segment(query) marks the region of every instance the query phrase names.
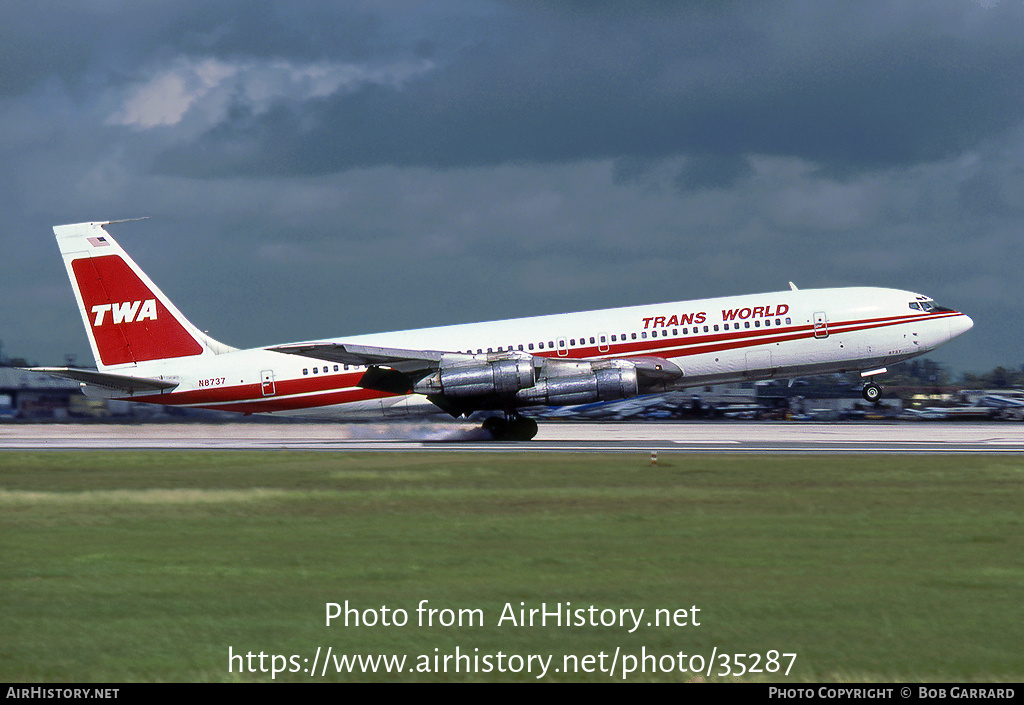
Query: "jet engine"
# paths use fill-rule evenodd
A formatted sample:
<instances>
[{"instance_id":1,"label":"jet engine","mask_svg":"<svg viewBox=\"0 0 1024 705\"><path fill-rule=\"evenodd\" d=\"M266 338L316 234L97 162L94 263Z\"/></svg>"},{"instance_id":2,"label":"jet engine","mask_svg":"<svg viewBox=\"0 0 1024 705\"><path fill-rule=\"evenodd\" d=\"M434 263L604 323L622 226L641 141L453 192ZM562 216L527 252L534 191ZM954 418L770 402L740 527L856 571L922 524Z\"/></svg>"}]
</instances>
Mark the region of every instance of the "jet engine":
<instances>
[{"instance_id":1,"label":"jet engine","mask_svg":"<svg viewBox=\"0 0 1024 705\"><path fill-rule=\"evenodd\" d=\"M466 362L461 361L450 364L442 364L438 371L420 380L414 387L413 392L429 395L443 394L447 397L513 397L517 391L534 386L536 382L535 371L531 356L527 355L519 356L511 356L483 361L474 360Z\"/></svg>"},{"instance_id":2,"label":"jet engine","mask_svg":"<svg viewBox=\"0 0 1024 705\"><path fill-rule=\"evenodd\" d=\"M440 359L438 370L414 383L412 392L426 395L434 404L455 416L486 408L511 410L518 407L541 406L562 406L625 399L654 390L667 389L666 384L682 376L682 372L675 364L659 358L645 358L602 360L566 360L534 357L524 352L509 351L484 357L459 354L446 354Z\"/></svg>"},{"instance_id":3,"label":"jet engine","mask_svg":"<svg viewBox=\"0 0 1024 705\"><path fill-rule=\"evenodd\" d=\"M517 401L523 405L540 405L559 406L618 400L638 395L638 380L636 368L630 365L617 365L592 369L589 373L550 376L537 382L534 386L519 390L516 394Z\"/></svg>"}]
</instances>

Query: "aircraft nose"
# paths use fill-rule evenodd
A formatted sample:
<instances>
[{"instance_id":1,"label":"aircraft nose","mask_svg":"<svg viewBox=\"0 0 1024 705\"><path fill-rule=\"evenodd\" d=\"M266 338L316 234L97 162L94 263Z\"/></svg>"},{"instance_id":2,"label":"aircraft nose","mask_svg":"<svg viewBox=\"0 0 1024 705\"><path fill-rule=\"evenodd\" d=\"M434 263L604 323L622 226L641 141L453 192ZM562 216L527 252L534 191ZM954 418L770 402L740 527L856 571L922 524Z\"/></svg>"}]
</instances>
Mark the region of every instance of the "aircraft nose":
<instances>
[{"instance_id":1,"label":"aircraft nose","mask_svg":"<svg viewBox=\"0 0 1024 705\"><path fill-rule=\"evenodd\" d=\"M974 324L973 320L968 316L964 314L960 314L949 319L950 333L951 338L961 335L971 329Z\"/></svg>"}]
</instances>

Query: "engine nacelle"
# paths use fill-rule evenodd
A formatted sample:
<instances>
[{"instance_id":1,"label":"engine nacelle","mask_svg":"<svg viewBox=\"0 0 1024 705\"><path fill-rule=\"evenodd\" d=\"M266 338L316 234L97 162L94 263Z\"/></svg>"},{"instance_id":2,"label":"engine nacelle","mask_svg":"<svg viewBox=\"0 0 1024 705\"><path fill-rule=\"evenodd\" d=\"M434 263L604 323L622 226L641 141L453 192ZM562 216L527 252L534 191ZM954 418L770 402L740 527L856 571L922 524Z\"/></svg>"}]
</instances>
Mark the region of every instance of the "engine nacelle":
<instances>
[{"instance_id":1,"label":"engine nacelle","mask_svg":"<svg viewBox=\"0 0 1024 705\"><path fill-rule=\"evenodd\" d=\"M513 397L518 390L535 386L536 380L532 359L528 356L523 356L477 362L458 363L442 366L437 372L419 381L412 390L421 394L442 394L449 397L490 397L494 396Z\"/></svg>"},{"instance_id":2,"label":"engine nacelle","mask_svg":"<svg viewBox=\"0 0 1024 705\"><path fill-rule=\"evenodd\" d=\"M550 377L540 381L533 387L522 389L516 393L517 400L523 404L540 404L552 406L559 406L590 403L601 401L613 401L638 395L638 381L636 368L631 366L615 366L596 369L589 373Z\"/></svg>"}]
</instances>

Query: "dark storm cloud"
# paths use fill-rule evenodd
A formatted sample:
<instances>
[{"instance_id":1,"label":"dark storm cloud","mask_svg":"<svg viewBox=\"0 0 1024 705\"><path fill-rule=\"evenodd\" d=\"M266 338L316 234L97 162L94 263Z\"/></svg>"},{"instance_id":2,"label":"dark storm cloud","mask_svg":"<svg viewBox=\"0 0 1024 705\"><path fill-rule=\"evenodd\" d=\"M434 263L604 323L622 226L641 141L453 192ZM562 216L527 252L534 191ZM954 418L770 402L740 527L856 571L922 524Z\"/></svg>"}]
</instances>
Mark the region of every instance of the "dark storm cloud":
<instances>
[{"instance_id":1,"label":"dark storm cloud","mask_svg":"<svg viewBox=\"0 0 1024 705\"><path fill-rule=\"evenodd\" d=\"M895 12L890 2L849 5L711 4L651 5L646 13L574 4L570 10L541 4L507 5L474 20L472 43L441 31L431 40L435 69L397 87L372 84L298 105L283 102L255 116L240 99L229 117L191 143L170 148L155 164L159 171L189 175L325 173L381 164L449 167L604 158L640 158L695 153L703 164L736 165L739 154L797 155L839 173L940 159L1016 124L1024 108L1024 93L1017 88L1024 47L1019 38L1022 9L1009 3L988 10L966 0L960 3L919 3ZM363 46L380 46L396 18L381 15L376 26L364 21ZM412 56L423 37L390 36L392 52ZM250 44L229 33L220 44L239 48Z\"/></svg>"},{"instance_id":2,"label":"dark storm cloud","mask_svg":"<svg viewBox=\"0 0 1024 705\"><path fill-rule=\"evenodd\" d=\"M3 70L0 93L21 93L52 75L82 90L113 75L138 82L181 56L195 60L377 63L429 58L434 69L394 86L369 82L354 90L297 99L285 96L255 111L245 92L236 91L224 117L186 141L175 142L153 163L156 171L194 176L236 174L318 174L381 164L450 167L605 158L653 158L687 153L705 165L732 163L746 153L799 156L839 173L946 157L1015 124L1024 107L1024 93L1016 88L1024 54L1020 3L985 8L969 0L894 6L890 3L629 3L540 3L423 5L256 2L190 3L45 3L18 11L7 8L0 34ZM693 172L680 175L681 183L693 182Z\"/></svg>"}]
</instances>

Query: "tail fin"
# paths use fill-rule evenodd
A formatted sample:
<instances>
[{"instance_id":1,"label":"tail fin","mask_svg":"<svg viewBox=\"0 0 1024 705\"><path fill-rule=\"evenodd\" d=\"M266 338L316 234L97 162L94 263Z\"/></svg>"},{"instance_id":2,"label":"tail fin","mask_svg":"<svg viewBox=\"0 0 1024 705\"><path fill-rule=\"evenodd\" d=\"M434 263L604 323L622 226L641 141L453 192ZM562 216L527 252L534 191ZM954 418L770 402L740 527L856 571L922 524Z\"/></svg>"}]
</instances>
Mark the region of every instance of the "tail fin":
<instances>
[{"instance_id":1,"label":"tail fin","mask_svg":"<svg viewBox=\"0 0 1024 705\"><path fill-rule=\"evenodd\" d=\"M205 335L189 322L103 228L106 222L55 226L54 230L76 297L97 365L100 370L150 361L220 353L232 350Z\"/></svg>"}]
</instances>

